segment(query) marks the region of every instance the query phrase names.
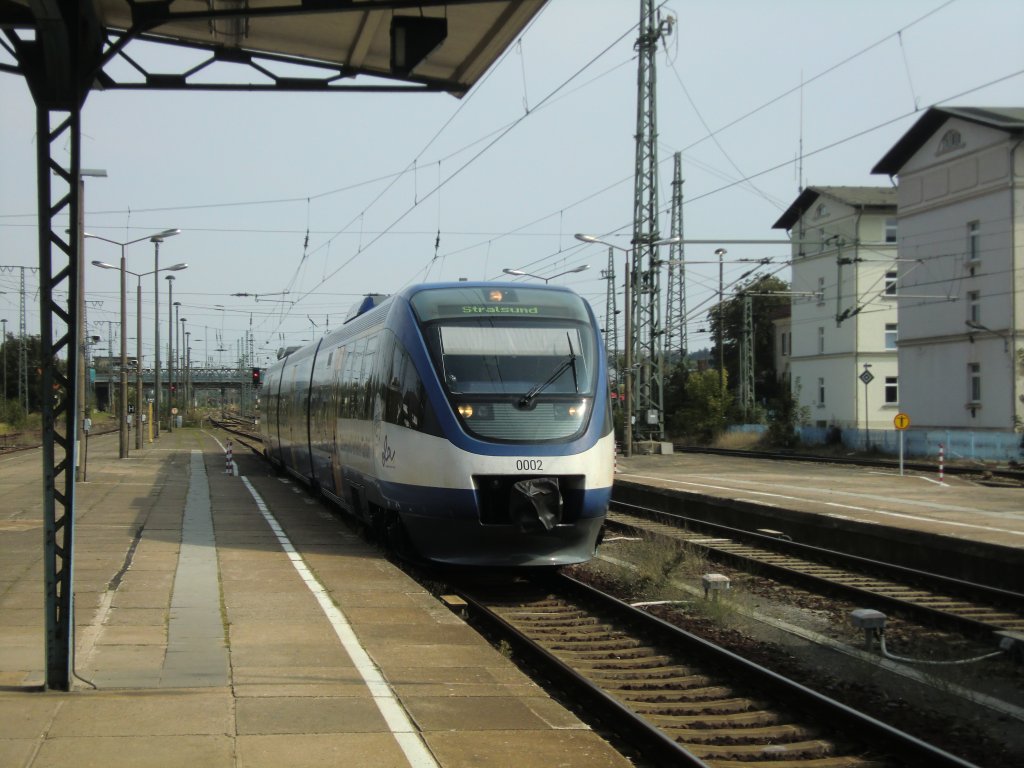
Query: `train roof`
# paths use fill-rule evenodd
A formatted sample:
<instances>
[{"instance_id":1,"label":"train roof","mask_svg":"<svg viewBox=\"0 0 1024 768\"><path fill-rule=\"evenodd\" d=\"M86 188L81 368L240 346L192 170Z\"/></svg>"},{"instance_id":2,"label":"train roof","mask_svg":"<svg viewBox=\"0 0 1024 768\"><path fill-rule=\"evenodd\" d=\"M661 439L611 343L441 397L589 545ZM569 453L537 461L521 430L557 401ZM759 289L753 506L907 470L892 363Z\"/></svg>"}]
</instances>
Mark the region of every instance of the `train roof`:
<instances>
[{"instance_id":1,"label":"train roof","mask_svg":"<svg viewBox=\"0 0 1024 768\"><path fill-rule=\"evenodd\" d=\"M416 284L407 286L394 294L367 294L354 304L342 325L328 332L321 338L329 344L337 337L357 333L365 326L372 325L377 319L366 317L378 309L385 311L396 297L408 302L416 295L425 291L440 289L516 290L545 291L553 293L578 295L568 287L543 284L506 281L464 281L454 281ZM278 351L278 360L294 355L299 359L317 347L321 340L319 339L306 345L283 348Z\"/></svg>"},{"instance_id":2,"label":"train roof","mask_svg":"<svg viewBox=\"0 0 1024 768\"><path fill-rule=\"evenodd\" d=\"M417 284L408 286L396 295L410 296L424 290L444 288L513 288L520 289L525 288L566 292L572 292L570 288L563 286L545 284L507 281L493 281L485 280L477 281L461 280L455 281Z\"/></svg>"}]
</instances>

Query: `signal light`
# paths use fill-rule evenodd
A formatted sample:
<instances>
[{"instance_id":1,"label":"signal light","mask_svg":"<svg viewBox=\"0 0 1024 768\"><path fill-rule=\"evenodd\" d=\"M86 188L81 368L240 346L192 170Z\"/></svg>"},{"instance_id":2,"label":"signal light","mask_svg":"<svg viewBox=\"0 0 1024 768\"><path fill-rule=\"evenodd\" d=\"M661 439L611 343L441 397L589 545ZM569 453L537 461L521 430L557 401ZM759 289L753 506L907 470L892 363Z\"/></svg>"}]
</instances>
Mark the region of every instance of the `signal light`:
<instances>
[{"instance_id":1,"label":"signal light","mask_svg":"<svg viewBox=\"0 0 1024 768\"><path fill-rule=\"evenodd\" d=\"M261 384L261 369L258 367L252 367L252 383L255 388L259 388Z\"/></svg>"}]
</instances>

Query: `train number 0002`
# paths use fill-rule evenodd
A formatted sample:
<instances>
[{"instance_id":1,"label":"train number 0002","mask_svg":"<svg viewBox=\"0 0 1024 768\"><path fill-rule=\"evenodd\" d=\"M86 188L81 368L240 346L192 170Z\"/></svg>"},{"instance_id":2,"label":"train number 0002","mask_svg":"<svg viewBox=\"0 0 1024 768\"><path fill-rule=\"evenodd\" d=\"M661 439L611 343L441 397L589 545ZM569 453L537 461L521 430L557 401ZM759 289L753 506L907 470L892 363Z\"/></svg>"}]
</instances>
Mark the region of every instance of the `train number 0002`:
<instances>
[{"instance_id":1,"label":"train number 0002","mask_svg":"<svg viewBox=\"0 0 1024 768\"><path fill-rule=\"evenodd\" d=\"M516 471L543 471L543 460L539 459L516 459Z\"/></svg>"}]
</instances>

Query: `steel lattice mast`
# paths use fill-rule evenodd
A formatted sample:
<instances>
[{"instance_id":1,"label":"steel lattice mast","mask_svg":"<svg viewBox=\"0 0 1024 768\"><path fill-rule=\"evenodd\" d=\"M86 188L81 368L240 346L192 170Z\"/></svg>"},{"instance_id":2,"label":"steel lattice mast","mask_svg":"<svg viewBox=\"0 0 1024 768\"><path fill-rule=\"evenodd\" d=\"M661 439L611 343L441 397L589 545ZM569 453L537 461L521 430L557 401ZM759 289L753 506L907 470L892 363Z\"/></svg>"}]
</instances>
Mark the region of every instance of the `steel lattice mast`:
<instances>
[{"instance_id":1,"label":"steel lattice mast","mask_svg":"<svg viewBox=\"0 0 1024 768\"><path fill-rule=\"evenodd\" d=\"M28 357L27 350L28 339L27 330L26 297L25 267L20 267L20 285L19 292L20 296L19 315L19 356L18 383L19 403L25 416L29 415Z\"/></svg>"},{"instance_id":2,"label":"steel lattice mast","mask_svg":"<svg viewBox=\"0 0 1024 768\"><path fill-rule=\"evenodd\" d=\"M608 368L613 390L618 394L621 384L621 367L619 362L617 291L615 283L614 254L614 248L608 247L608 268L601 272L602 279L606 280L606 303L604 337ZM617 397L613 404L615 408L619 406L620 401Z\"/></svg>"},{"instance_id":3,"label":"steel lattice mast","mask_svg":"<svg viewBox=\"0 0 1024 768\"><path fill-rule=\"evenodd\" d=\"M626 372L639 382L633 389L637 394L633 404L637 433L659 439L664 436L661 309L660 304L660 270L655 243L660 239L658 223L656 86L655 54L660 37L671 32L671 21L662 21L655 15L654 0L641 0L640 36L637 43L638 61L637 115L632 264L627 278L631 284L633 300L633 332L629 342L638 353L633 358L639 370Z\"/></svg>"},{"instance_id":4,"label":"steel lattice mast","mask_svg":"<svg viewBox=\"0 0 1024 768\"><path fill-rule=\"evenodd\" d=\"M671 220L670 243L666 304L665 360L668 366L684 361L688 351L688 342L686 324L687 307L685 283L685 269L683 241L683 181L681 167L681 153L677 151L674 155L674 169L672 185Z\"/></svg>"}]
</instances>

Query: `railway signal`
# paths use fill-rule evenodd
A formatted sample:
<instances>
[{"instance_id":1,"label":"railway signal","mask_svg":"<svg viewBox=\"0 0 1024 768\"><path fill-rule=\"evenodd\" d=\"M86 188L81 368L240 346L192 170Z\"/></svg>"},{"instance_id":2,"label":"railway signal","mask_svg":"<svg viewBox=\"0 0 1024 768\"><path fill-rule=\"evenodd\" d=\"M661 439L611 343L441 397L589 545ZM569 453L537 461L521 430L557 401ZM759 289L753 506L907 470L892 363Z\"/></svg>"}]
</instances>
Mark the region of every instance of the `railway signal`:
<instances>
[{"instance_id":1,"label":"railway signal","mask_svg":"<svg viewBox=\"0 0 1024 768\"><path fill-rule=\"evenodd\" d=\"M254 388L260 388L261 384L261 369L258 367L252 367L252 384Z\"/></svg>"}]
</instances>

